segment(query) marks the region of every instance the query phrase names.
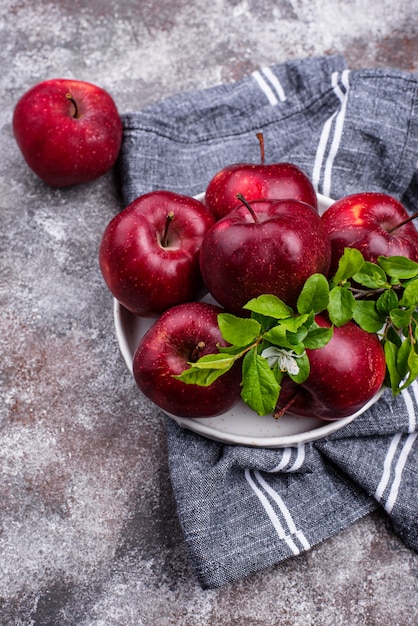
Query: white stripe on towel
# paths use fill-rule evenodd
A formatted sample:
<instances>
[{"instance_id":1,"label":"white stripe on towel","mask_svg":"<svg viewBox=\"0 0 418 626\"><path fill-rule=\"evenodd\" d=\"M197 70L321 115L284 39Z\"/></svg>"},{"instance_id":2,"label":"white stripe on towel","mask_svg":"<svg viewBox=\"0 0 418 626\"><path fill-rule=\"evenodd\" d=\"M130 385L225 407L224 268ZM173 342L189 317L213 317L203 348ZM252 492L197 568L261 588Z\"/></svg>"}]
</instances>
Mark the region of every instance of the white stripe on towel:
<instances>
[{"instance_id":1,"label":"white stripe on towel","mask_svg":"<svg viewBox=\"0 0 418 626\"><path fill-rule=\"evenodd\" d=\"M415 399L418 404L418 392L417 381L415 380L411 385L411 386L402 391L401 394L405 403L407 410L409 421L408 432L413 433L416 429L417 424L416 421L416 416L415 409L413 404L413 400L410 394L410 391L413 391Z\"/></svg>"},{"instance_id":2,"label":"white stripe on towel","mask_svg":"<svg viewBox=\"0 0 418 626\"><path fill-rule=\"evenodd\" d=\"M281 471L287 466L289 462L291 457L292 449L291 447L287 447L283 449L282 458L278 465L273 468L268 472L270 473L276 473Z\"/></svg>"},{"instance_id":3,"label":"white stripe on towel","mask_svg":"<svg viewBox=\"0 0 418 626\"><path fill-rule=\"evenodd\" d=\"M375 498L380 502L382 498L384 492L389 482L390 476L391 466L399 443L401 438L401 434L397 433L393 438L391 442L387 453L384 461L383 470L382 476L379 484L375 492Z\"/></svg>"},{"instance_id":4,"label":"white stripe on towel","mask_svg":"<svg viewBox=\"0 0 418 626\"><path fill-rule=\"evenodd\" d=\"M386 511L390 514L396 502L402 477L402 473L409 455L418 433L414 432L409 435L408 436L405 442L395 467L394 473L394 477L391 488L384 507Z\"/></svg>"},{"instance_id":5,"label":"white stripe on towel","mask_svg":"<svg viewBox=\"0 0 418 626\"><path fill-rule=\"evenodd\" d=\"M334 71L331 77L331 82L333 90L340 102L338 109L327 119L323 127L318 145L313 169L312 180L314 186L317 191L321 191L324 195L329 196L331 191L331 177L332 169L335 157L338 151L342 135L347 105L349 89L349 70L344 70L341 75L341 82L345 89L345 93L338 84L339 78L339 73ZM332 128L334 128L334 134L328 152L328 157L326 155ZM324 174L322 188L320 189L321 170L324 166Z\"/></svg>"},{"instance_id":6,"label":"white stripe on towel","mask_svg":"<svg viewBox=\"0 0 418 626\"><path fill-rule=\"evenodd\" d=\"M273 87L280 101L284 102L286 99L286 95L282 86L279 80L269 67L263 67L262 72L269 81Z\"/></svg>"},{"instance_id":7,"label":"white stripe on towel","mask_svg":"<svg viewBox=\"0 0 418 626\"><path fill-rule=\"evenodd\" d=\"M386 490L391 482L389 492L385 500L384 507L387 512L391 513L396 502L398 495L404 468L418 434L417 432L411 432L406 438L401 446L402 433L397 433L392 439L384 461L382 476L379 484L375 492L375 497L377 501L382 502ZM397 456L398 448L400 448L399 454ZM398 456L396 463L395 462L395 457Z\"/></svg>"},{"instance_id":8,"label":"white stripe on towel","mask_svg":"<svg viewBox=\"0 0 418 626\"><path fill-rule=\"evenodd\" d=\"M281 461L274 467L270 470L267 471L270 473L275 473L283 471L291 473L299 470L302 465L305 458L305 444L300 444L296 447L289 447L283 448L283 451ZM287 467L291 459L292 453L296 449L296 457L293 463L290 467Z\"/></svg>"},{"instance_id":9,"label":"white stripe on towel","mask_svg":"<svg viewBox=\"0 0 418 626\"><path fill-rule=\"evenodd\" d=\"M250 470L245 469L245 477L250 486L258 498L270 520L280 539L285 541L295 555L299 554L300 550L295 543L294 538L299 541L303 549L307 550L311 547L302 531L297 529L289 510L281 497L270 486L263 478L258 470L253 471L255 480L253 480ZM278 507L283 518L288 528L288 532L285 531L284 527L267 496L269 496Z\"/></svg>"},{"instance_id":10,"label":"white stripe on towel","mask_svg":"<svg viewBox=\"0 0 418 626\"><path fill-rule=\"evenodd\" d=\"M296 458L294 464L286 471L291 472L295 472L300 469L305 459L305 444L299 444L297 447L297 453Z\"/></svg>"},{"instance_id":11,"label":"white stripe on towel","mask_svg":"<svg viewBox=\"0 0 418 626\"><path fill-rule=\"evenodd\" d=\"M271 88L263 78L258 70L255 70L252 74L259 86L266 96L270 104L274 106L278 104L278 101L276 97Z\"/></svg>"},{"instance_id":12,"label":"white stripe on towel","mask_svg":"<svg viewBox=\"0 0 418 626\"><path fill-rule=\"evenodd\" d=\"M416 403L418 404L418 383L416 379L410 386L409 388L413 391Z\"/></svg>"},{"instance_id":13,"label":"white stripe on towel","mask_svg":"<svg viewBox=\"0 0 418 626\"><path fill-rule=\"evenodd\" d=\"M279 101L286 101L286 96L281 84L270 68L264 67L261 72L257 70L252 73L252 75L267 98L270 104L273 106L277 105Z\"/></svg>"}]
</instances>

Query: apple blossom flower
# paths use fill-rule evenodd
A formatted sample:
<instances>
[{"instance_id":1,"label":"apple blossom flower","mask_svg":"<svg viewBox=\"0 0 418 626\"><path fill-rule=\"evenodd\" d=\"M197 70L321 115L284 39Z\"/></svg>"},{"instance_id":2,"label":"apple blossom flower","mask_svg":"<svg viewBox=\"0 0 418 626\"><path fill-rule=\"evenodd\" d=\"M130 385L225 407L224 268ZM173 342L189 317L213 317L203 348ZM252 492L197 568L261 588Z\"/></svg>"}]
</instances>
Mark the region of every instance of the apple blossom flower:
<instances>
[{"instance_id":1,"label":"apple blossom flower","mask_svg":"<svg viewBox=\"0 0 418 626\"><path fill-rule=\"evenodd\" d=\"M261 352L261 356L265 358L268 362L269 367L273 369L277 362L279 369L283 372L287 372L293 375L297 375L300 369L296 359L303 355L296 354L293 350L287 350L283 348L279 348L274 346L270 346Z\"/></svg>"}]
</instances>

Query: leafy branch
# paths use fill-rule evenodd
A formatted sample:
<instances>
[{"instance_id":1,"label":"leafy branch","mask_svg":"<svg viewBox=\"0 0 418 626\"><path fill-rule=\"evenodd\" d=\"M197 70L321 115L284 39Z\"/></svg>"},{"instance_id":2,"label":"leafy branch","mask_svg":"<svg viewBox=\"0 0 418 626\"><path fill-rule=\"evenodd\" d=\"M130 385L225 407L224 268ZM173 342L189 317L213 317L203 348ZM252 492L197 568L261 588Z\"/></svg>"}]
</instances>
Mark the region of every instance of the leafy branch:
<instances>
[{"instance_id":1,"label":"leafy branch","mask_svg":"<svg viewBox=\"0 0 418 626\"><path fill-rule=\"evenodd\" d=\"M328 343L332 336L334 327L339 327L352 320L364 330L378 335L384 348L387 370L385 382L395 396L414 381L418 374L418 263L401 256L379 257L376 264L366 261L357 249L346 248L334 276L330 280L322 274L313 274L305 282L294 309L274 295L266 294L250 300L243 308L250 312L250 316L240 317L225 312L218 315L218 324L223 338L229 345L192 363L178 378L186 383L209 385L238 362L242 361L242 400L259 415L271 413L277 404L283 377L288 376L297 383L302 384L309 376L310 364L306 350L319 349ZM319 326L315 321L315 314L327 312L331 324L330 328Z\"/></svg>"}]
</instances>

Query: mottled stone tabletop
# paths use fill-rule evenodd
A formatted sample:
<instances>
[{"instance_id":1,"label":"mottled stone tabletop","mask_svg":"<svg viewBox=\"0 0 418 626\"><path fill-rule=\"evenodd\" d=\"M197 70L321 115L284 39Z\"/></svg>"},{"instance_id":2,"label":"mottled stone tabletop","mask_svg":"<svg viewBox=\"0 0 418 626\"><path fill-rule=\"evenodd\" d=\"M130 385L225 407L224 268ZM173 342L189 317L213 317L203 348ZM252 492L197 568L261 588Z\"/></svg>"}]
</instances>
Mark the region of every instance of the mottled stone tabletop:
<instances>
[{"instance_id":1,"label":"mottled stone tabletop","mask_svg":"<svg viewBox=\"0 0 418 626\"><path fill-rule=\"evenodd\" d=\"M137 109L172 94L234 80L262 66L306 56L341 53L351 67L391 67L418 72L418 23L415 4L409 0L212 0L120 0L60 0L2 0L0 21L1 95L0 218L1 377L0 510L0 625L5 626L231 626L344 626L410 626L416 623L417 557L395 536L384 514L378 510L309 552L221 589L203 591L196 580L180 532L167 466L165 419L137 390L119 352L113 325L112 301L98 270L97 249L104 227L121 206L120 190L113 172L88 185L61 190L46 187L25 165L12 135L11 120L14 103L31 85L51 77L71 77L94 82L111 92L121 113Z\"/></svg>"}]
</instances>

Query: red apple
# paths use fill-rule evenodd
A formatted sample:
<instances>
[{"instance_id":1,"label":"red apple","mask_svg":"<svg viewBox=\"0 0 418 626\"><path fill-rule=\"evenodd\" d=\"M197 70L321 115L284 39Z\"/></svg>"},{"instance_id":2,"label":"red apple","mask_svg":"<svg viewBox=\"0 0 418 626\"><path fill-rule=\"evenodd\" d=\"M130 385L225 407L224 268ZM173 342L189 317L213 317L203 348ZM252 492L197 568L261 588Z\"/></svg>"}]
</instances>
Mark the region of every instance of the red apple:
<instances>
[{"instance_id":1,"label":"red apple","mask_svg":"<svg viewBox=\"0 0 418 626\"><path fill-rule=\"evenodd\" d=\"M345 247L358 248L367 261L376 262L378 255L389 256L401 255L418 262L418 232L412 221L403 222L412 218L400 202L387 194L374 192L364 192L349 195L335 202L322 216L322 220L331 242L332 254L330 274L334 274Z\"/></svg>"},{"instance_id":2,"label":"red apple","mask_svg":"<svg viewBox=\"0 0 418 626\"><path fill-rule=\"evenodd\" d=\"M385 378L386 368L385 355L381 342L376 334L366 332L353 322L349 322L340 327L335 327L332 338L324 347L307 351L310 363L310 373L305 383L297 384L288 377L283 378L279 401L276 411L278 416L285 411L293 415L318 418L325 420L335 420L351 415L359 410L376 395L382 386ZM330 327L329 322L323 314L315 316L318 325Z\"/></svg>"},{"instance_id":3,"label":"red apple","mask_svg":"<svg viewBox=\"0 0 418 626\"><path fill-rule=\"evenodd\" d=\"M257 134L260 143L261 159L260 164L240 163L228 165L214 175L207 186L205 196L205 203L213 211L215 218L219 219L227 214L238 205L237 195L239 194L245 197L247 201L266 199L295 199L305 202L318 210L317 197L312 183L306 174L294 164L283 162L266 164L264 156L264 140L261 132Z\"/></svg>"},{"instance_id":4,"label":"red apple","mask_svg":"<svg viewBox=\"0 0 418 626\"><path fill-rule=\"evenodd\" d=\"M206 286L213 297L224 308L237 315L244 315L242 308L250 299L263 294L273 294L285 301L290 306L294 306L303 284L310 275L317 272L327 274L330 260L330 245L322 222L317 212L309 205L296 200L264 200L241 204L215 223L204 237L200 254L200 268Z\"/></svg>"},{"instance_id":5,"label":"red apple","mask_svg":"<svg viewBox=\"0 0 418 626\"><path fill-rule=\"evenodd\" d=\"M214 216L203 203L191 197L163 190L159 190L140 196L110 221L103 234L99 250L99 265L105 281L112 294L123 306L136 315L147 317L154 317L174 305L197 299L204 289L199 267L199 252L204 235L214 223Z\"/></svg>"},{"instance_id":6,"label":"red apple","mask_svg":"<svg viewBox=\"0 0 418 626\"><path fill-rule=\"evenodd\" d=\"M51 79L35 85L22 96L15 107L13 118L13 131L24 158L31 169L46 183L55 187L63 187L91 181L103 175L114 163L119 153L122 137L122 123L116 106L110 95L100 87L83 81L66 79Z\"/></svg>"},{"instance_id":7,"label":"red apple","mask_svg":"<svg viewBox=\"0 0 418 626\"><path fill-rule=\"evenodd\" d=\"M231 408L240 398L241 367L239 363L207 387L186 383L173 377L190 367L189 363L195 361L206 354L217 352L217 345L226 346L218 327L217 318L222 309L212 304L201 302L191 302L175 306L163 313L142 338L135 352L133 362L133 374L139 389L159 407L170 414L183 417L208 417L220 414Z\"/></svg>"}]
</instances>

